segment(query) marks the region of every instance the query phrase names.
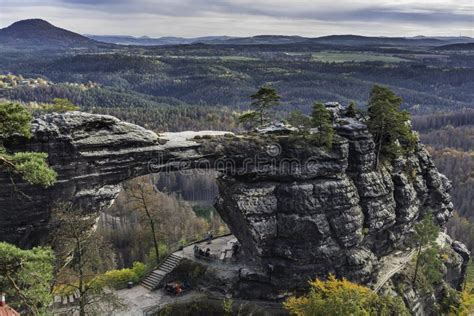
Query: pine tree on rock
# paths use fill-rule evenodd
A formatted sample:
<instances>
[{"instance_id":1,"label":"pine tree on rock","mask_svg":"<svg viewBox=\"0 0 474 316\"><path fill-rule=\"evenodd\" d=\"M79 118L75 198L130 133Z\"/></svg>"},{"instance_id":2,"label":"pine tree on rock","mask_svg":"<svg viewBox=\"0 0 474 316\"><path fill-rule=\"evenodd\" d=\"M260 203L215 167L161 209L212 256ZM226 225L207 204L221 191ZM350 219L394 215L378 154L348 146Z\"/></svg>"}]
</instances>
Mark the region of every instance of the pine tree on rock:
<instances>
[{"instance_id":1,"label":"pine tree on rock","mask_svg":"<svg viewBox=\"0 0 474 316\"><path fill-rule=\"evenodd\" d=\"M266 86L262 86L256 93L250 96L252 100L251 106L256 110L247 112L240 116L239 121L242 123L250 123L257 124L261 126L268 122L268 113L271 108L279 105L280 97L275 89L271 87Z\"/></svg>"},{"instance_id":2,"label":"pine tree on rock","mask_svg":"<svg viewBox=\"0 0 474 316\"><path fill-rule=\"evenodd\" d=\"M313 140L315 140L317 144L321 146L323 145L327 148L331 148L332 143L334 135L334 131L332 125L332 119L330 111L321 103L315 103L313 107L312 118L312 123L313 127L317 128L317 133L313 135Z\"/></svg>"},{"instance_id":3,"label":"pine tree on rock","mask_svg":"<svg viewBox=\"0 0 474 316\"><path fill-rule=\"evenodd\" d=\"M377 168L381 157L392 159L404 152L412 151L416 143L416 137L411 130L409 123L410 116L407 111L400 110L402 99L393 93L390 89L381 86L375 85L371 92L368 107L368 113L369 117L368 124L368 129L373 135L376 146Z\"/></svg>"},{"instance_id":4,"label":"pine tree on rock","mask_svg":"<svg viewBox=\"0 0 474 316\"><path fill-rule=\"evenodd\" d=\"M355 117L356 117L358 111L356 107L356 105L354 101L351 101L346 111L346 116L354 118Z\"/></svg>"}]
</instances>

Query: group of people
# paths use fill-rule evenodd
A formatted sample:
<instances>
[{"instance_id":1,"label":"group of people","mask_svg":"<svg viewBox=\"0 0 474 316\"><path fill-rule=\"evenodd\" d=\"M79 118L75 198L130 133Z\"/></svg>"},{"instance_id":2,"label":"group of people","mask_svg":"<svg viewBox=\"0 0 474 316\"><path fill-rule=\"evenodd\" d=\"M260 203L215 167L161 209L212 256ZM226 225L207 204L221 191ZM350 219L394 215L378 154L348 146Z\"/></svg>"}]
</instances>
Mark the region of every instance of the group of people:
<instances>
[{"instance_id":1,"label":"group of people","mask_svg":"<svg viewBox=\"0 0 474 316\"><path fill-rule=\"evenodd\" d=\"M185 280L183 283L175 281L176 282L170 282L166 283L165 288L166 291L171 294L178 295L182 293L184 291L191 288L191 285Z\"/></svg>"},{"instance_id":2,"label":"group of people","mask_svg":"<svg viewBox=\"0 0 474 316\"><path fill-rule=\"evenodd\" d=\"M194 250L194 254L195 256L199 256L210 257L211 254L210 249L211 248L208 248L204 251L203 249L196 245L195 245L193 249Z\"/></svg>"},{"instance_id":3,"label":"group of people","mask_svg":"<svg viewBox=\"0 0 474 316\"><path fill-rule=\"evenodd\" d=\"M177 282L170 282L165 285L165 289L168 293L176 295L178 295L182 293L184 289L182 284Z\"/></svg>"}]
</instances>

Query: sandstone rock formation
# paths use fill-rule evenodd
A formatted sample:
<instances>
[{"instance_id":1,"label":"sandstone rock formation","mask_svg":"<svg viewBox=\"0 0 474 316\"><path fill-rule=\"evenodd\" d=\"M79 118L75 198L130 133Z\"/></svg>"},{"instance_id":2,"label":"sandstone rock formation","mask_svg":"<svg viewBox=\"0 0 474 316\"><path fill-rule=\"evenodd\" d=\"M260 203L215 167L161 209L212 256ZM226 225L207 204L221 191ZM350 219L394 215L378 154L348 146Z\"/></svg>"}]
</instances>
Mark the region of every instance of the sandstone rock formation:
<instances>
[{"instance_id":1,"label":"sandstone rock formation","mask_svg":"<svg viewBox=\"0 0 474 316\"><path fill-rule=\"evenodd\" d=\"M342 108L333 108L336 136L331 150L323 149L300 136L244 135L239 136L217 133L212 137L202 137L212 132L165 134L158 136L152 132L109 116L73 112L65 114L48 114L33 121L33 138L29 140L13 137L4 141L5 146L11 151L30 150L48 152L50 165L59 173L58 183L51 188L45 189L28 185L4 170L0 171L0 205L1 209L0 240L25 245L40 244L47 236L50 210L58 200L75 201L85 210L97 213L112 202L119 191L121 182L146 173L186 168L215 168L221 172L218 182L220 195L216 203L216 208L242 245L242 255L248 262L249 269L242 269L238 286L242 292L265 288L275 294L305 286L309 278L324 277L331 273L365 284L371 283L378 269L380 259L401 246L417 221L426 212L431 212L442 227L451 215L453 208L449 194L451 186L448 180L438 172L424 146L419 143L414 152L392 163L385 163L377 168L372 137L363 121L343 116ZM449 277L455 288L462 282L469 254L461 244L452 241L452 248L459 256Z\"/></svg>"},{"instance_id":2,"label":"sandstone rock formation","mask_svg":"<svg viewBox=\"0 0 474 316\"><path fill-rule=\"evenodd\" d=\"M307 142L280 137L272 139L281 150L281 154L257 166L246 165L244 170L226 172L218 180L220 196L215 207L241 242L246 253L271 271L273 285L288 288L302 284L310 277L324 277L331 273L363 283L369 283L377 270L379 258L398 248L404 241L418 219L426 212L432 212L440 225L444 225L451 215L453 208L448 192L450 188L449 181L437 171L427 151L419 143L414 153L399 159L393 164L385 164L377 169L372 137L363 123L352 118L342 117L336 112L335 128L338 136L329 152ZM237 152L245 152L262 157L262 153L251 151L252 145L240 139L234 139L223 145L229 152L224 151L221 155L231 156ZM292 168L288 161L298 162Z\"/></svg>"},{"instance_id":3,"label":"sandstone rock formation","mask_svg":"<svg viewBox=\"0 0 474 316\"><path fill-rule=\"evenodd\" d=\"M136 125L124 122L110 116L89 114L80 112L71 112L66 114L48 114L34 120L32 124L33 137L29 139L14 137L4 140L5 147L12 151L41 151L49 154L49 163L58 174L58 182L52 188L43 188L26 184L19 178L4 169L0 169L0 241L6 241L24 246L41 244L48 235L48 223L50 212L56 203L63 201L74 201L86 212L97 213L110 205L120 191L120 183L127 179L164 169L171 170L176 167L192 167L192 163L203 156L196 150L201 145L186 140L185 136L193 137L199 133L168 135L161 139L154 133Z\"/></svg>"}]
</instances>

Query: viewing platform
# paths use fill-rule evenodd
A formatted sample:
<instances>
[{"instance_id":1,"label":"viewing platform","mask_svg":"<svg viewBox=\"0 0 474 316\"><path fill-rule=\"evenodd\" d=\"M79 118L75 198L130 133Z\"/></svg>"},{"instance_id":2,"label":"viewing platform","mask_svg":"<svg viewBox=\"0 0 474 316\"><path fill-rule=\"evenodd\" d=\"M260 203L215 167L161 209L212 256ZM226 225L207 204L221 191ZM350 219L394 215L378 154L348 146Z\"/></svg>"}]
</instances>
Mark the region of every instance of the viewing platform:
<instances>
[{"instance_id":1,"label":"viewing platform","mask_svg":"<svg viewBox=\"0 0 474 316\"><path fill-rule=\"evenodd\" d=\"M178 295L174 295L167 293L161 285L161 281L177 267L179 262L171 270L169 265L165 259L164 262L148 275L158 274L157 270L161 276L157 285L151 288L143 284L138 284L130 289L123 289L116 292L119 297L128 308L124 311L117 313L117 315L147 315L151 310L156 311L166 305L180 302L184 302L195 299L204 294L197 289L192 288ZM185 259L197 262L206 266L211 266L222 273L237 273L242 268L242 264L236 264L237 258L234 253L238 244L237 238L231 234L219 237L194 243L183 248L169 255L168 258L173 258L172 262L177 262L175 258ZM161 267L165 263L165 268ZM201 253L196 250L200 249Z\"/></svg>"}]
</instances>

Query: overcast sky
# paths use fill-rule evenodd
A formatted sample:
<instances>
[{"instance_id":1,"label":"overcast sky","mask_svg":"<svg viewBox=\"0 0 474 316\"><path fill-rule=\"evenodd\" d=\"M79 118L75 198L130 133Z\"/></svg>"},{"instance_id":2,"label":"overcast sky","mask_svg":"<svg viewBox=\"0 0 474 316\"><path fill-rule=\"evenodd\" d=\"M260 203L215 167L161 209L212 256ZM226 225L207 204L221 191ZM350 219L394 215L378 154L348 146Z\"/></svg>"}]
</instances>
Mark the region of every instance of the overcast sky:
<instances>
[{"instance_id":1,"label":"overcast sky","mask_svg":"<svg viewBox=\"0 0 474 316\"><path fill-rule=\"evenodd\" d=\"M348 34L398 36L433 35L455 35L474 36L474 0L280 0L44 0L0 0L0 27L4 27L18 20L30 18L42 18L60 27L84 34L115 34L158 37L163 36L178 36L191 37L213 35L248 36L262 34L300 35L314 37L333 34Z\"/></svg>"}]
</instances>

